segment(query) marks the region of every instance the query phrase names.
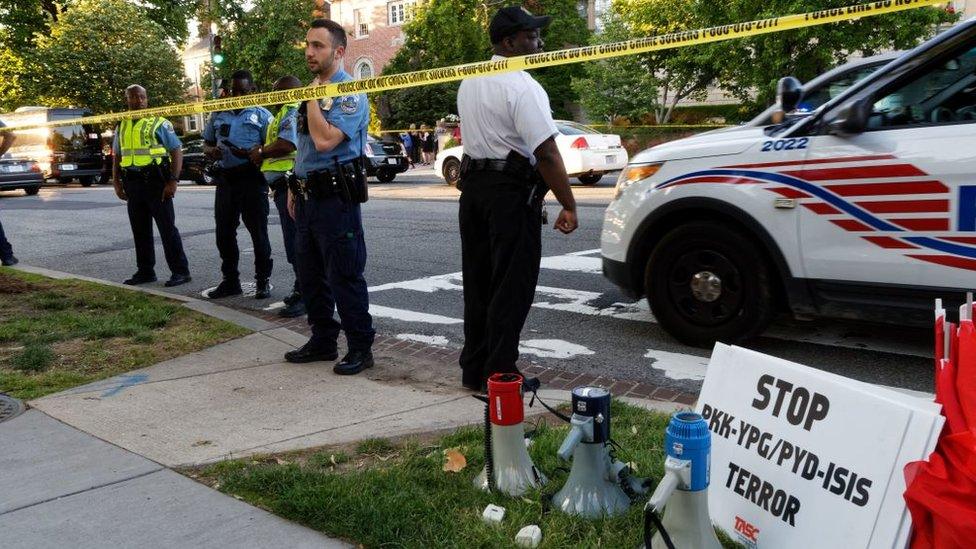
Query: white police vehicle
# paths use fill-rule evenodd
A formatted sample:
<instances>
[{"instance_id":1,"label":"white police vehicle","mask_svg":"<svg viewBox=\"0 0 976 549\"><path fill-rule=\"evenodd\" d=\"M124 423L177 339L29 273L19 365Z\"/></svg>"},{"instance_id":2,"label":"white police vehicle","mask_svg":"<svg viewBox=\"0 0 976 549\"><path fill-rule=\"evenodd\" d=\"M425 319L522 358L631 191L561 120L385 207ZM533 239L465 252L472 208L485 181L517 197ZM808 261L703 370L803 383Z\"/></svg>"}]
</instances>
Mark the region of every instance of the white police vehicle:
<instances>
[{"instance_id":1,"label":"white police vehicle","mask_svg":"<svg viewBox=\"0 0 976 549\"><path fill-rule=\"evenodd\" d=\"M788 118L783 124L767 126L761 134L745 131L696 136L648 149L635 156L618 180L615 198L606 211L601 240L604 275L633 295L646 295L657 321L670 333L686 344L706 346L716 341L736 341L760 334L777 311L785 308L802 317L827 316L906 324L930 324L933 296L962 299L962 290L976 286L976 22L970 19L905 54L855 84L808 115ZM779 99L785 110L792 110L800 96L797 89Z\"/></svg>"}]
</instances>

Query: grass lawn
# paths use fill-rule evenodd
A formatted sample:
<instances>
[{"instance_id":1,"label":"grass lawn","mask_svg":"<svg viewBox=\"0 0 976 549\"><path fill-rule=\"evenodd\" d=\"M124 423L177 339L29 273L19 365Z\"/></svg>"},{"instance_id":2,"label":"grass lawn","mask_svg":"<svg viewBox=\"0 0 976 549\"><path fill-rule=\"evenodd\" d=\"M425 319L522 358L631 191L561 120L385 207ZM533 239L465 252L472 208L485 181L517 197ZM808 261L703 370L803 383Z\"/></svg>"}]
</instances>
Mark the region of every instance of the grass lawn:
<instances>
[{"instance_id":1,"label":"grass lawn","mask_svg":"<svg viewBox=\"0 0 976 549\"><path fill-rule=\"evenodd\" d=\"M248 330L185 308L180 303L149 294L78 280L57 280L9 269L0 269L0 392L22 399L31 399L147 366L248 334Z\"/></svg>"},{"instance_id":2,"label":"grass lawn","mask_svg":"<svg viewBox=\"0 0 976 549\"><path fill-rule=\"evenodd\" d=\"M642 504L634 505L628 514L613 518L590 521L564 515L556 510L545 510L540 502L543 496L561 488L568 474L555 454L568 427L540 422L529 451L534 461L551 480L543 490L515 499L476 490L471 481L484 465L482 428L476 427L463 428L440 439L409 439L403 442L371 439L351 448L317 450L225 462L202 469L183 471L204 483L282 516L333 536L340 537L368 547L512 547L519 528L537 523L543 531L542 547L606 547L635 548L642 540ZM624 447L618 458L636 465L638 476L660 478L663 468L663 435L669 416L615 403L611 414L614 439ZM491 502L507 508L503 524L490 527L481 521L481 511ZM466 457L467 465L459 474L442 471L447 449L457 449ZM724 540L725 547L735 547L734 543Z\"/></svg>"}]
</instances>

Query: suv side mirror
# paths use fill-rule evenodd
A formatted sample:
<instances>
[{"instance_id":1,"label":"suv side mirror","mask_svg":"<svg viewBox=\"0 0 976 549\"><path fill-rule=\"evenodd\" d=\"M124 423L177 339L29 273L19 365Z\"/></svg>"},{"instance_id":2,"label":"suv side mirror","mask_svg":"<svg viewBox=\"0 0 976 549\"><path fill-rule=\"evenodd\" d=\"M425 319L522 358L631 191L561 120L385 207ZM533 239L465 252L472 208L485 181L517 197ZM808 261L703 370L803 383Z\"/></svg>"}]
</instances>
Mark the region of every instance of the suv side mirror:
<instances>
[{"instance_id":1,"label":"suv side mirror","mask_svg":"<svg viewBox=\"0 0 976 549\"><path fill-rule=\"evenodd\" d=\"M779 79L777 86L777 102L781 110L787 113L794 111L799 103L803 93L803 87L801 82L797 78L790 76Z\"/></svg>"},{"instance_id":2,"label":"suv side mirror","mask_svg":"<svg viewBox=\"0 0 976 549\"><path fill-rule=\"evenodd\" d=\"M867 129L869 120L873 111L873 102L870 97L863 97L850 103L839 109L835 117L827 123L832 134L850 135L863 133Z\"/></svg>"}]
</instances>

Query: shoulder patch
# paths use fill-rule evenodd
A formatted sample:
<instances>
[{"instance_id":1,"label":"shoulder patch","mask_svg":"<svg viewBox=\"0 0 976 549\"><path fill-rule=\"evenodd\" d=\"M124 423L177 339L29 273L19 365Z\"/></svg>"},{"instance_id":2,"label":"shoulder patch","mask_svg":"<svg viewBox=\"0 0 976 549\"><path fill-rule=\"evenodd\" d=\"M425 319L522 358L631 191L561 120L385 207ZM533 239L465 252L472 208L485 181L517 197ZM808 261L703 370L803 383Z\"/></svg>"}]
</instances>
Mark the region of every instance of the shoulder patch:
<instances>
[{"instance_id":1,"label":"shoulder patch","mask_svg":"<svg viewBox=\"0 0 976 549\"><path fill-rule=\"evenodd\" d=\"M256 112L252 112L249 116L249 121L253 124L259 124L259 118L257 113Z\"/></svg>"},{"instance_id":2,"label":"shoulder patch","mask_svg":"<svg viewBox=\"0 0 976 549\"><path fill-rule=\"evenodd\" d=\"M357 112L359 105L359 97L356 95L351 95L340 98L340 107L343 113L350 114Z\"/></svg>"}]
</instances>

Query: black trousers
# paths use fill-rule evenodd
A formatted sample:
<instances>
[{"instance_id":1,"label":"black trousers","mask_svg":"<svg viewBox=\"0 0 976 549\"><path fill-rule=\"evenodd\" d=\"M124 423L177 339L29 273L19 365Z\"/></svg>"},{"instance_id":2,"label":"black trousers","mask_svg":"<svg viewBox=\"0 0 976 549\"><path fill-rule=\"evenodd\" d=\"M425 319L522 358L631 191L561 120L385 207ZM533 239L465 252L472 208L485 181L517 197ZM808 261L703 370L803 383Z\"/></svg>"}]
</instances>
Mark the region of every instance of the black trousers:
<instances>
[{"instance_id":1,"label":"black trousers","mask_svg":"<svg viewBox=\"0 0 976 549\"><path fill-rule=\"evenodd\" d=\"M0 223L0 259L9 259L13 257L13 253L12 246L6 238L3 228L2 223Z\"/></svg>"},{"instance_id":2,"label":"black trousers","mask_svg":"<svg viewBox=\"0 0 976 549\"><path fill-rule=\"evenodd\" d=\"M335 347L340 329L345 333L349 350L371 350L375 335L369 310L369 302L366 282L363 276L367 257L360 205L343 203L336 195L325 198L298 198L296 206L296 226L295 251L299 269L299 279L314 340L321 347ZM340 322L333 318L337 309Z\"/></svg>"},{"instance_id":3,"label":"black trousers","mask_svg":"<svg viewBox=\"0 0 976 549\"><path fill-rule=\"evenodd\" d=\"M461 238L464 304L464 345L459 359L464 383L478 384L494 373L517 372L519 336L533 301L539 273L541 254L541 204L527 204L529 190L525 185L500 172L474 172L462 176L459 216Z\"/></svg>"},{"instance_id":4,"label":"black trousers","mask_svg":"<svg viewBox=\"0 0 976 549\"><path fill-rule=\"evenodd\" d=\"M273 188L274 203L278 212L279 219L287 261L292 266L295 276L295 289L299 290L298 275L298 269L297 262L295 258L295 237L296 229L295 222L289 214L287 206L287 199L288 191L284 176L280 176L268 182Z\"/></svg>"},{"instance_id":5,"label":"black trousers","mask_svg":"<svg viewBox=\"0 0 976 549\"><path fill-rule=\"evenodd\" d=\"M237 241L237 230L242 219L246 228L250 234L255 257L255 278L259 280L270 278L273 263L268 232L268 217L269 211L268 186L260 170L249 163L241 167L224 170L216 189L214 210L216 230L216 244L222 261L221 268L224 279L231 280L239 280L238 262L240 254Z\"/></svg>"},{"instance_id":6,"label":"black trousers","mask_svg":"<svg viewBox=\"0 0 976 549\"><path fill-rule=\"evenodd\" d=\"M159 175L145 172L126 172L124 176L124 188L127 198L127 209L135 247L138 272L142 274L154 274L155 254L152 225L154 220L162 242L165 258L172 274L189 275L189 269L180 234L175 224L175 213L172 199L162 199L164 183Z\"/></svg>"}]
</instances>

